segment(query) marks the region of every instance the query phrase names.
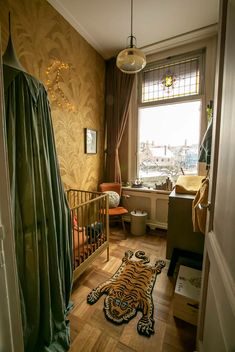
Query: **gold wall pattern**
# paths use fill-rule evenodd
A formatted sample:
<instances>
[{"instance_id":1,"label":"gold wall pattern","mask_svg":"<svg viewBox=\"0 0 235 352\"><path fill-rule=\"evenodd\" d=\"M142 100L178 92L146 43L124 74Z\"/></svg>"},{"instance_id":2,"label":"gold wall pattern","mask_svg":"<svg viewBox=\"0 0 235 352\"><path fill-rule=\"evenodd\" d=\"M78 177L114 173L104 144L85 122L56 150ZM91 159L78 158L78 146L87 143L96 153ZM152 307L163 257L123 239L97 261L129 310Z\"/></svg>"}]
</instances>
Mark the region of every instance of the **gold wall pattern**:
<instances>
[{"instance_id":1,"label":"gold wall pattern","mask_svg":"<svg viewBox=\"0 0 235 352\"><path fill-rule=\"evenodd\" d=\"M2 39L2 48L4 53L7 44L8 36L8 12L11 11L12 23L12 36L17 55L22 65L28 72L43 82L47 89L51 105L53 125L61 175L66 188L72 187L82 189L95 190L103 175L104 113L104 89L105 63L103 59L53 8L46 0L0 0L0 16ZM96 155L88 155L84 153L84 128L91 128L98 131L98 151Z\"/></svg>"}]
</instances>

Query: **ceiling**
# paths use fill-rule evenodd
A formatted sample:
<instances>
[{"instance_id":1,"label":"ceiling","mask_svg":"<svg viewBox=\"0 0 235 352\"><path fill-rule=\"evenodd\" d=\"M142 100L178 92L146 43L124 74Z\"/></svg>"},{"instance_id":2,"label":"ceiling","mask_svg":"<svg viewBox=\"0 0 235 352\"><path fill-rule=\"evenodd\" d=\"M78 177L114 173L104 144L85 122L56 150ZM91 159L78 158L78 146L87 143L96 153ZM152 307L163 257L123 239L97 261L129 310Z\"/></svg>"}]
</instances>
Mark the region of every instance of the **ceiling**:
<instances>
[{"instance_id":1,"label":"ceiling","mask_svg":"<svg viewBox=\"0 0 235 352\"><path fill-rule=\"evenodd\" d=\"M204 36L208 36L215 33L217 29L219 6L219 0L133 0L133 33L137 39L137 47L142 48L147 54L152 52L165 43L170 41L183 42L187 39L192 41ZM130 10L130 0L47 0L105 59L112 57L127 46L127 38L130 34L131 29Z\"/></svg>"}]
</instances>

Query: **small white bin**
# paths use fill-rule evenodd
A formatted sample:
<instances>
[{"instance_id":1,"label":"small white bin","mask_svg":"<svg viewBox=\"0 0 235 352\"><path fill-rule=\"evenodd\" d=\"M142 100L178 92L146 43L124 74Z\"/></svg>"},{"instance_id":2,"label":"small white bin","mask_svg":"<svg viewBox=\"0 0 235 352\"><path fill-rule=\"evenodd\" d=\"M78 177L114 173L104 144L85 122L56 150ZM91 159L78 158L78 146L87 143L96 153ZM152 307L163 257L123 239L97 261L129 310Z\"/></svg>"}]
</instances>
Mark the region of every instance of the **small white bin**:
<instances>
[{"instance_id":1,"label":"small white bin","mask_svg":"<svg viewBox=\"0 0 235 352\"><path fill-rule=\"evenodd\" d=\"M146 225L147 213L144 211L132 211L131 214L131 233L134 235L145 235L146 231Z\"/></svg>"}]
</instances>

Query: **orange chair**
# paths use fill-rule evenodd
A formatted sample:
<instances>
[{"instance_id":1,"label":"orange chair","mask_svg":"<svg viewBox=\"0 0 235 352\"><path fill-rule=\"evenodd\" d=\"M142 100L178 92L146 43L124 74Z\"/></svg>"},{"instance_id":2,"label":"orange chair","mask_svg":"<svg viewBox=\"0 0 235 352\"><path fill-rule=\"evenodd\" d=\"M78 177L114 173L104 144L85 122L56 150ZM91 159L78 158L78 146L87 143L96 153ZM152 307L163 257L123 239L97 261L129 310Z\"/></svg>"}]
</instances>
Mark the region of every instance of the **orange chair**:
<instances>
[{"instance_id":1,"label":"orange chair","mask_svg":"<svg viewBox=\"0 0 235 352\"><path fill-rule=\"evenodd\" d=\"M109 211L109 216L110 222L121 222L124 232L126 232L125 226L123 218L123 215L128 213L128 211L127 209L123 207L118 205L117 207L111 208L110 206ZM121 184L117 183L103 183L99 185L99 191L103 192L107 192L111 191L116 192L121 198Z\"/></svg>"}]
</instances>

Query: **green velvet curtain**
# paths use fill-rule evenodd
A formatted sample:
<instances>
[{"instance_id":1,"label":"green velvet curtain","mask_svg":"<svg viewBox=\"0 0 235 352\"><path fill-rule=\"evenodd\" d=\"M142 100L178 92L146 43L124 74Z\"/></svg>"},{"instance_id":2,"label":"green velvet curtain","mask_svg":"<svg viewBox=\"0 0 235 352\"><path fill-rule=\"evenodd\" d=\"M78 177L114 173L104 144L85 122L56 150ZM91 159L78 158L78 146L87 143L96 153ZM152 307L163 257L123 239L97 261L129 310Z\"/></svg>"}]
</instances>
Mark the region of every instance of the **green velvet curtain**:
<instances>
[{"instance_id":1,"label":"green velvet curtain","mask_svg":"<svg viewBox=\"0 0 235 352\"><path fill-rule=\"evenodd\" d=\"M8 152L12 208L16 253L20 290L25 350L29 352L38 351L67 351L69 347L69 325L66 315L68 311L72 280L72 244L70 211L66 199L58 166L49 104L46 91L40 82L25 72L3 65L5 101Z\"/></svg>"}]
</instances>

